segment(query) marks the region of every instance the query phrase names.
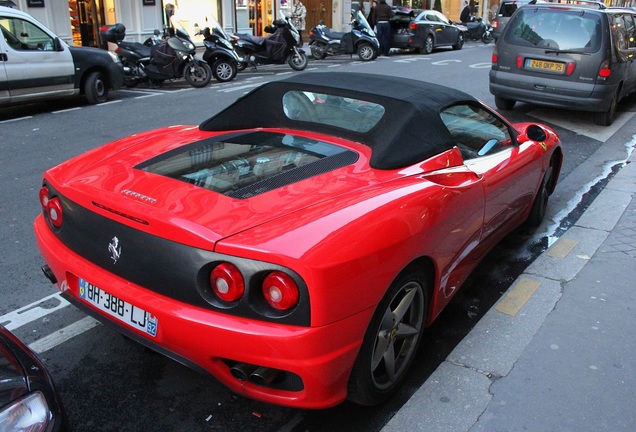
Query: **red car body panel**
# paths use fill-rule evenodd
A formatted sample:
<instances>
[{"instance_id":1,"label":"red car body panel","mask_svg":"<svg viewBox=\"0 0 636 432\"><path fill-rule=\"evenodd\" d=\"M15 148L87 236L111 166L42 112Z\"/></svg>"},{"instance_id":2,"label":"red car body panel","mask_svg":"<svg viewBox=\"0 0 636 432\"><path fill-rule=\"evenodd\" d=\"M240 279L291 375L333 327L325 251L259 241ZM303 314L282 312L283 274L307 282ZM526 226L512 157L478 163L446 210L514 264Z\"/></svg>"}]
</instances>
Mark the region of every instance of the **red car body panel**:
<instances>
[{"instance_id":1,"label":"red car body panel","mask_svg":"<svg viewBox=\"0 0 636 432\"><path fill-rule=\"evenodd\" d=\"M516 124L519 143L506 142L504 149L491 155L465 161L457 146L409 165L393 169L374 169L372 148L350 139L310 131L278 127L247 130L312 139L354 152L358 157L353 163L283 185L245 199L238 199L137 167L152 158L227 133L188 126L171 127L128 137L74 158L45 172L44 184L78 208L150 236L216 254L230 260L235 257L293 270L307 288L300 295L310 311L306 325L278 322L276 317L241 316L224 309L181 301L127 279L77 253L63 242L65 224L56 229L43 213L34 222L37 245L65 298L139 341L212 375L238 394L273 403L305 408L325 408L341 402L347 397L347 384L373 313L398 274L415 263L430 270L430 303L425 324L432 323L481 259L502 237L526 220L550 160L560 144L557 135L547 127L545 142L530 141L523 135L530 124ZM157 318L158 326L155 335L116 320L80 297L79 286L80 277ZM303 385L294 391L257 385L232 376L228 362L239 362L289 372L298 376ZM153 265L142 260L145 272L154 273ZM172 287L177 293L192 287Z\"/></svg>"}]
</instances>

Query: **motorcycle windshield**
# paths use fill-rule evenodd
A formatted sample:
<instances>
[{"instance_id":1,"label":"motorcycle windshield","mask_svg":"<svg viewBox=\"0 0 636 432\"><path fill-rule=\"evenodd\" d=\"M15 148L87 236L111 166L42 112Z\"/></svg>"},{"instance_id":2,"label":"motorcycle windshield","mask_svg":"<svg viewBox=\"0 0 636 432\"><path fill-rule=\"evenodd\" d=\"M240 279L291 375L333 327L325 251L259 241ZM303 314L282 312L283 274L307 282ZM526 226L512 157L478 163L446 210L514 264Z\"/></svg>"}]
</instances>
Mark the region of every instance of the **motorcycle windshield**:
<instances>
[{"instance_id":1,"label":"motorcycle windshield","mask_svg":"<svg viewBox=\"0 0 636 432\"><path fill-rule=\"evenodd\" d=\"M358 22L358 26L361 28L365 28L369 31L371 35L375 35L364 15L360 10L355 11L355 13L352 9L352 15L354 20Z\"/></svg>"},{"instance_id":2,"label":"motorcycle windshield","mask_svg":"<svg viewBox=\"0 0 636 432\"><path fill-rule=\"evenodd\" d=\"M211 17L208 20L207 24L211 32L212 33L216 34L222 38L224 39L229 40L229 38L224 30L220 24L215 18Z\"/></svg>"},{"instance_id":3,"label":"motorcycle windshield","mask_svg":"<svg viewBox=\"0 0 636 432\"><path fill-rule=\"evenodd\" d=\"M297 30L293 23L293 21L283 10L279 10L277 16L279 20L282 20L286 22L293 30L297 32Z\"/></svg>"}]
</instances>

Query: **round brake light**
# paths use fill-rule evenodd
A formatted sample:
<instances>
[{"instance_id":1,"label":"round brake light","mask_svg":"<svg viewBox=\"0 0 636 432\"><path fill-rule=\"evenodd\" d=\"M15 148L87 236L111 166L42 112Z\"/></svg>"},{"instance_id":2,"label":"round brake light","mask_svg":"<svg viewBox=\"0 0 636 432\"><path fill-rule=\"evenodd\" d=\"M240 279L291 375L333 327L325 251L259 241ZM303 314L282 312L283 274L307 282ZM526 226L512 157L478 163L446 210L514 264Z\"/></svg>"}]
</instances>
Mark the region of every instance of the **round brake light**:
<instances>
[{"instance_id":1,"label":"round brake light","mask_svg":"<svg viewBox=\"0 0 636 432\"><path fill-rule=\"evenodd\" d=\"M48 187L44 186L40 189L39 194L39 198L41 205L45 211L46 211L49 199L49 192Z\"/></svg>"},{"instance_id":2,"label":"round brake light","mask_svg":"<svg viewBox=\"0 0 636 432\"><path fill-rule=\"evenodd\" d=\"M213 269L210 276L210 281L212 289L217 296L217 297L226 302L235 302L242 298L245 290L243 276L235 265L228 263L222 263Z\"/></svg>"},{"instance_id":3,"label":"round brake light","mask_svg":"<svg viewBox=\"0 0 636 432\"><path fill-rule=\"evenodd\" d=\"M48 199L46 206L46 209L49 219L53 225L58 228L62 226L62 207L61 200L57 197Z\"/></svg>"},{"instance_id":4,"label":"round brake light","mask_svg":"<svg viewBox=\"0 0 636 432\"><path fill-rule=\"evenodd\" d=\"M293 278L285 273L276 271L268 275L263 282L262 289L264 297L268 304L275 309L285 311L290 309L297 305L299 297L299 290L297 285Z\"/></svg>"}]
</instances>

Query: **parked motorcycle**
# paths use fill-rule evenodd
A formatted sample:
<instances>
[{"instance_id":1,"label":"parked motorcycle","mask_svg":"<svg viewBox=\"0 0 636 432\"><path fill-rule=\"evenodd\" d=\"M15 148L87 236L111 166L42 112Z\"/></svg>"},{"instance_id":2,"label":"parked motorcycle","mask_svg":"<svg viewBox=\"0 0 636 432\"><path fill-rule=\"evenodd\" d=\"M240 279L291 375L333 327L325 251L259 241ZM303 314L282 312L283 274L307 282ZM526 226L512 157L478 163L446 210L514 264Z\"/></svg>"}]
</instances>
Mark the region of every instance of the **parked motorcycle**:
<instances>
[{"instance_id":1,"label":"parked motorcycle","mask_svg":"<svg viewBox=\"0 0 636 432\"><path fill-rule=\"evenodd\" d=\"M287 15L283 11L279 11L279 19L273 21L273 25L265 27L265 31L272 34L266 38L254 36L247 34L235 34L233 40L234 48L239 58L239 70L243 70L249 65L255 68L257 65L266 64L282 64L287 62L291 68L298 71L303 70L307 67L308 61L305 51L297 46L300 40L300 34Z\"/></svg>"},{"instance_id":2,"label":"parked motorcycle","mask_svg":"<svg viewBox=\"0 0 636 432\"><path fill-rule=\"evenodd\" d=\"M377 57L379 50L379 42L373 30L360 10L352 10L351 14L352 20L351 24L353 29L349 32L336 32L332 29L324 25L323 20L309 32L310 36L309 46L313 57L317 59L323 59L329 55L350 54L357 53L358 57L363 61L368 61L373 60Z\"/></svg>"},{"instance_id":3,"label":"parked motorcycle","mask_svg":"<svg viewBox=\"0 0 636 432\"><path fill-rule=\"evenodd\" d=\"M463 27L464 35L467 40L471 40L476 41L481 40L485 44L489 44L493 39L492 32L493 34L493 27L489 24L484 23L482 18L476 18L473 16L470 21L466 23L461 23L463 24L459 27Z\"/></svg>"},{"instance_id":4,"label":"parked motorcycle","mask_svg":"<svg viewBox=\"0 0 636 432\"><path fill-rule=\"evenodd\" d=\"M148 38L144 43L124 41L126 34L126 29L123 24L119 23L111 26L105 26L100 29L100 35L104 41L116 44L117 48L114 51L119 58L124 68L124 85L127 87L136 87L140 82L148 80L144 70L145 66L150 61L151 47L159 43L161 40L158 36L160 30L155 30L156 34L152 37Z\"/></svg>"},{"instance_id":5,"label":"parked motorcycle","mask_svg":"<svg viewBox=\"0 0 636 432\"><path fill-rule=\"evenodd\" d=\"M204 36L204 44L206 49L203 55L203 60L207 62L211 67L215 79L220 82L228 82L232 80L236 77L239 60L238 56L235 51L230 38L225 32L219 23L213 18L208 27L196 33Z\"/></svg>"},{"instance_id":6,"label":"parked motorcycle","mask_svg":"<svg viewBox=\"0 0 636 432\"><path fill-rule=\"evenodd\" d=\"M142 82L160 83L166 80L184 78L192 87L203 87L210 83L212 72L209 65L202 59L195 57L195 47L186 31L181 28L175 30L173 35L158 43L148 42L141 43L135 42L124 42L125 34L125 26L119 23L112 26L105 26L99 31L104 41L118 44L116 51L124 67L124 86L133 87Z\"/></svg>"}]
</instances>

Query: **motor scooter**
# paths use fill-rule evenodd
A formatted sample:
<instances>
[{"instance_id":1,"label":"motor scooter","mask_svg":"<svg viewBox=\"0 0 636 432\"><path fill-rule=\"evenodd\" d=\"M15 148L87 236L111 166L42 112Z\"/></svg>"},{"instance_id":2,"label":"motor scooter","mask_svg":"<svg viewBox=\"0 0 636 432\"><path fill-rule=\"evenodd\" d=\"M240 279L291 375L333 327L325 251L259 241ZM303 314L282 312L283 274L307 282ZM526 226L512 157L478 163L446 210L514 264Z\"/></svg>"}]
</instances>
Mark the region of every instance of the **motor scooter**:
<instances>
[{"instance_id":1,"label":"motor scooter","mask_svg":"<svg viewBox=\"0 0 636 432\"><path fill-rule=\"evenodd\" d=\"M308 60L304 50L297 47L300 40L300 34L287 15L283 11L279 11L279 18L274 21L271 26L266 26L265 31L272 34L267 37L259 37L246 34L233 34L233 40L234 48L239 58L239 70L244 70L249 64L255 69L257 65L270 64L282 64L287 62L292 69L300 71L307 67Z\"/></svg>"},{"instance_id":2,"label":"motor scooter","mask_svg":"<svg viewBox=\"0 0 636 432\"><path fill-rule=\"evenodd\" d=\"M493 39L492 32L493 34L493 27L489 24L484 23L482 18L476 18L472 15L469 22L458 25L463 31L466 39L476 41L481 40L485 44L489 44Z\"/></svg>"},{"instance_id":3,"label":"motor scooter","mask_svg":"<svg viewBox=\"0 0 636 432\"><path fill-rule=\"evenodd\" d=\"M309 32L310 36L309 47L314 58L319 59L324 59L329 55L350 54L357 53L358 57L363 61L370 61L377 58L380 46L377 37L364 16L360 10L351 10L352 23L352 31L343 33L336 32L332 29L325 26L323 20Z\"/></svg>"},{"instance_id":4,"label":"motor scooter","mask_svg":"<svg viewBox=\"0 0 636 432\"><path fill-rule=\"evenodd\" d=\"M122 40L126 37L126 27L120 23L116 23L118 24L100 27L100 35L104 41L116 44L114 52L120 60L124 68L124 85L127 87L135 87L141 82L149 81L144 71L145 66L150 61L151 47L157 44L161 41L159 30L155 30L154 36L146 39L143 43L126 41Z\"/></svg>"},{"instance_id":5,"label":"motor scooter","mask_svg":"<svg viewBox=\"0 0 636 432\"><path fill-rule=\"evenodd\" d=\"M230 38L225 32L219 23L213 18L204 29L197 32L196 35L203 35L204 39L205 51L203 55L203 60L207 62L211 67L215 79L220 82L229 82L235 78L238 70L239 57L235 51Z\"/></svg>"},{"instance_id":6,"label":"motor scooter","mask_svg":"<svg viewBox=\"0 0 636 432\"><path fill-rule=\"evenodd\" d=\"M99 31L105 41L117 44L118 49L114 50L124 65L124 86L133 87L142 82L151 82L155 84L159 84L166 80L184 78L192 87L203 87L210 83L212 72L209 65L202 59L195 57L195 47L186 31L181 28L176 29L168 38L156 43L147 41L143 43L133 42L124 42L125 34L125 26L120 23L111 26L105 26Z\"/></svg>"}]
</instances>

